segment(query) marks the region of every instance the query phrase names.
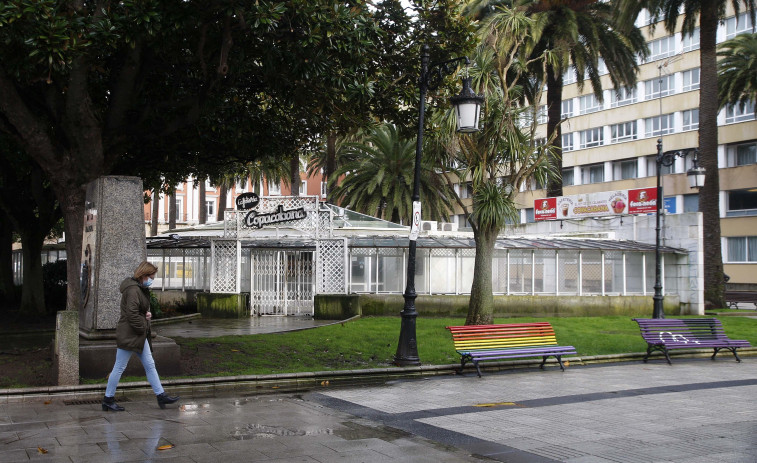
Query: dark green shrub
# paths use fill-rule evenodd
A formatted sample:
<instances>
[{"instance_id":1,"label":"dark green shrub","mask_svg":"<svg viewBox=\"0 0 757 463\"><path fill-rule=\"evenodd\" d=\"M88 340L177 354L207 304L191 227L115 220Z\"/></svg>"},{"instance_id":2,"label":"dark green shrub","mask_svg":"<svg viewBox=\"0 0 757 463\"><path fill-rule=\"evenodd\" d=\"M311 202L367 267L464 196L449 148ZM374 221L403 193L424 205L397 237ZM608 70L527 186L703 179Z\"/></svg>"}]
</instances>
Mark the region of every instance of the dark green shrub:
<instances>
[{"instance_id":1,"label":"dark green shrub","mask_svg":"<svg viewBox=\"0 0 757 463\"><path fill-rule=\"evenodd\" d=\"M43 285L46 309L48 314L53 314L60 310L66 309L67 287L67 260L58 260L58 261L46 263L42 267Z\"/></svg>"}]
</instances>

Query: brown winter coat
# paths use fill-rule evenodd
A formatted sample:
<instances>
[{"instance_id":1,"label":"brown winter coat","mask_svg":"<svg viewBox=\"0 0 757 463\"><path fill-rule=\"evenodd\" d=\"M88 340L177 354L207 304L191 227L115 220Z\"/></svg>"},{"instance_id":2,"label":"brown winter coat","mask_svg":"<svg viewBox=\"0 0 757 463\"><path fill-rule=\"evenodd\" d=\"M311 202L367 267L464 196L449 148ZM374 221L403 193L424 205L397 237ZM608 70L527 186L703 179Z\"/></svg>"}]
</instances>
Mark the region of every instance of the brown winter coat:
<instances>
[{"instance_id":1,"label":"brown winter coat","mask_svg":"<svg viewBox=\"0 0 757 463\"><path fill-rule=\"evenodd\" d=\"M150 334L150 323L146 318L146 314L150 308L149 290L143 287L133 278L127 278L121 284L119 289L122 295L120 307L120 317L117 325L116 332L117 347L122 349L136 352L141 354L144 347L146 337Z\"/></svg>"}]
</instances>

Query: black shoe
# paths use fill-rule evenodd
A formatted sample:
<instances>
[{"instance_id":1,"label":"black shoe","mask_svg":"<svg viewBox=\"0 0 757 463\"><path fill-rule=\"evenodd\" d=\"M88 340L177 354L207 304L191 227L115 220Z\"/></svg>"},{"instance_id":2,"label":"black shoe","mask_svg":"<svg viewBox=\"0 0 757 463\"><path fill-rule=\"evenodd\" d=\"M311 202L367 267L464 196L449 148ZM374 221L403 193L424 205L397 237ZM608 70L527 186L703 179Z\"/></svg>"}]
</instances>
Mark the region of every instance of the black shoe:
<instances>
[{"instance_id":1,"label":"black shoe","mask_svg":"<svg viewBox=\"0 0 757 463\"><path fill-rule=\"evenodd\" d=\"M167 396L165 392L158 395L156 395L157 401L161 409L164 409L166 404L170 404L174 403L179 400L179 396L174 397L168 396Z\"/></svg>"},{"instance_id":2,"label":"black shoe","mask_svg":"<svg viewBox=\"0 0 757 463\"><path fill-rule=\"evenodd\" d=\"M118 405L115 401L114 397L109 397L105 396L102 403L102 411L108 411L108 410L116 412L125 410L125 408Z\"/></svg>"}]
</instances>

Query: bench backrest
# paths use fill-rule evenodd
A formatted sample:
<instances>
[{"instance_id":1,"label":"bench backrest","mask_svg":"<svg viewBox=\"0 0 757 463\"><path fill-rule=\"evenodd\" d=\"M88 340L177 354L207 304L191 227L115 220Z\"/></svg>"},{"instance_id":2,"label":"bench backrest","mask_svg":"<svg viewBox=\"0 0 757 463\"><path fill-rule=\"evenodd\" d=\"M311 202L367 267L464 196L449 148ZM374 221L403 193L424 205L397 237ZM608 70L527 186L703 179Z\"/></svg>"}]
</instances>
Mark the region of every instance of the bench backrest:
<instances>
[{"instance_id":1,"label":"bench backrest","mask_svg":"<svg viewBox=\"0 0 757 463\"><path fill-rule=\"evenodd\" d=\"M520 347L557 345L554 329L549 322L536 322L534 323L486 325L452 326L445 327L452 333L454 345L457 351L484 349L515 348Z\"/></svg>"},{"instance_id":2,"label":"bench backrest","mask_svg":"<svg viewBox=\"0 0 757 463\"><path fill-rule=\"evenodd\" d=\"M641 330L642 337L647 341L657 343L661 342L668 343L685 343L697 340L714 340L727 338L720 320L713 318L706 319L633 319L638 323Z\"/></svg>"}]
</instances>

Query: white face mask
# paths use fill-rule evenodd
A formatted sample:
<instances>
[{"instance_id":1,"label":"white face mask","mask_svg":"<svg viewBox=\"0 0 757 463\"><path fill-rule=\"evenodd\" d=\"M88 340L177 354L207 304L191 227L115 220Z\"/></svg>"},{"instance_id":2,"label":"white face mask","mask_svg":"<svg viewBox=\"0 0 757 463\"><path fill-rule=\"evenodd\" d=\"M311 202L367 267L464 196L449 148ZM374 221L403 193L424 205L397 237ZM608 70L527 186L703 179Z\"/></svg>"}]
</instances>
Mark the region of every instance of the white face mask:
<instances>
[{"instance_id":1,"label":"white face mask","mask_svg":"<svg viewBox=\"0 0 757 463\"><path fill-rule=\"evenodd\" d=\"M142 285L145 287L150 287L154 280L152 278L148 277L146 281L144 281Z\"/></svg>"}]
</instances>

